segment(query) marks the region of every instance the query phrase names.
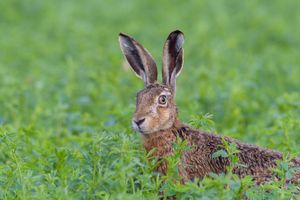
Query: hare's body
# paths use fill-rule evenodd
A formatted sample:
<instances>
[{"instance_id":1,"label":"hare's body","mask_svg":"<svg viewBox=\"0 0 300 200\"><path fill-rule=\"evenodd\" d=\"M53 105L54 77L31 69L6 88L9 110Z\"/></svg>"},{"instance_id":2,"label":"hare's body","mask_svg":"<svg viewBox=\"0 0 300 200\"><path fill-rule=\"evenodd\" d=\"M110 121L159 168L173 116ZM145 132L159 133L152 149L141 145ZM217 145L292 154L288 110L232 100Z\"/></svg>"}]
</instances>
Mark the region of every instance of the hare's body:
<instances>
[{"instance_id":1,"label":"hare's body","mask_svg":"<svg viewBox=\"0 0 300 200\"><path fill-rule=\"evenodd\" d=\"M228 158L220 157L213 158L212 155L219 150L222 149L223 144L221 136L200 131L178 121L169 129L161 131L150 135L151 136L143 136L143 140L144 146L147 152L155 148L154 156L162 160L167 156L172 155L173 151L173 145L179 137L183 140L187 140L187 144L192 148L182 154L179 170L180 175L184 180L188 180L196 178L202 178L211 172L219 174L222 173L226 173L226 167L230 164ZM228 142L237 144L239 163L244 166L234 167L233 172L241 177L248 175L252 175L257 184L260 184L277 178L272 171L272 168L276 167L276 161L283 158L280 152L259 147L255 145L246 144L230 138L225 137L224 139ZM167 166L167 162L163 162L156 170L162 174L166 174ZM291 181L296 182L300 182L300 172L296 173ZM292 160L294 167L300 166L300 160L296 158Z\"/></svg>"},{"instance_id":2,"label":"hare's body","mask_svg":"<svg viewBox=\"0 0 300 200\"><path fill-rule=\"evenodd\" d=\"M163 50L163 84L157 84L157 67L150 53L132 38L124 34L119 37L121 48L127 60L137 75L144 80L145 88L137 94L136 110L132 120L132 124L134 129L142 134L145 149L149 152L154 149L154 156L163 159L173 153L173 144L176 140L179 137L186 141L191 148L183 153L179 167L179 172L183 181L195 178L201 178L211 172L216 173L225 173L230 162L228 158L220 157L213 158L213 154L222 148L223 143L222 137L218 135L206 133L188 126L179 121L177 115L177 109L175 101L176 78L179 74L183 65L183 34L179 31L174 31L168 37ZM262 148L254 145L245 144L233 139L225 137L224 139L229 143L235 143L239 152L238 155L239 161L243 166L233 167L233 172L242 177L250 174L258 184L263 183L276 177L273 175L272 170L276 165L276 161L282 159L282 154L279 152ZM166 161L162 160L161 164L156 170L164 174L168 169ZM300 181L300 171L297 171L291 181L296 182ZM294 158L292 167L300 167L300 162L299 158Z\"/></svg>"}]
</instances>

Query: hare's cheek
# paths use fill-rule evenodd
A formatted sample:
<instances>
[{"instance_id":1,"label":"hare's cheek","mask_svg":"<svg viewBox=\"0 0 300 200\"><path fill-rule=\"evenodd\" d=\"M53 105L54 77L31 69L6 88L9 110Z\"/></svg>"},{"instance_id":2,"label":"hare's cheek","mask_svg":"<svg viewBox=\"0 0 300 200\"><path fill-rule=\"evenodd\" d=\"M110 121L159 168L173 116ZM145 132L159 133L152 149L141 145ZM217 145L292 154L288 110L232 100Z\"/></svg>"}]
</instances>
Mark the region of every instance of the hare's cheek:
<instances>
[{"instance_id":1,"label":"hare's cheek","mask_svg":"<svg viewBox=\"0 0 300 200\"><path fill-rule=\"evenodd\" d=\"M156 129L157 128L157 124L158 122L156 121L159 121L155 118L151 118L148 120L147 127L150 129Z\"/></svg>"},{"instance_id":2,"label":"hare's cheek","mask_svg":"<svg viewBox=\"0 0 300 200\"><path fill-rule=\"evenodd\" d=\"M159 108L159 122L161 123L165 123L170 117L170 112L169 110L165 108L161 108L160 110Z\"/></svg>"}]
</instances>

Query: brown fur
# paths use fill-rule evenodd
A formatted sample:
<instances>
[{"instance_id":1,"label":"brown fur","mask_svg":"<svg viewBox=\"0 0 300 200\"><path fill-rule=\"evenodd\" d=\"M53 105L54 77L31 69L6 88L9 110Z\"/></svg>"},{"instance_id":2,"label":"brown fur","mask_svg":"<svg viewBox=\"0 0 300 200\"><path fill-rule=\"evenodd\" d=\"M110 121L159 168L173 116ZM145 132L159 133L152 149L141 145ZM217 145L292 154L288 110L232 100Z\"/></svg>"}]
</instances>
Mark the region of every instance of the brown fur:
<instances>
[{"instance_id":1,"label":"brown fur","mask_svg":"<svg viewBox=\"0 0 300 200\"><path fill-rule=\"evenodd\" d=\"M133 117L132 124L134 129L142 134L145 149L148 152L155 148L154 156L163 161L158 167L157 171L165 175L168 169L168 165L164 158L173 154L173 144L179 136L182 140L186 140L191 149L183 153L179 167L179 173L183 181L189 180L195 178L202 178L211 172L216 173L226 173L227 166L231 164L228 158L219 157L213 158L212 154L223 148L222 137L218 135L204 132L193 128L180 122L177 116L177 108L175 102L176 77L179 75L183 66L183 34L179 31L173 31L169 36L164 46L163 57L163 84L157 84L157 73L156 65L152 57L145 48L132 38L124 34L120 34L120 45L125 56L132 68L141 79L143 79L146 87L137 94L136 109ZM245 166L234 167L232 172L242 177L251 175L258 185L259 184L278 178L273 174L273 170L276 166L277 161L283 158L282 153L275 151L248 144L226 137L224 139L229 143L234 143L237 145L239 162ZM300 182L300 171L297 171L289 182ZM300 167L300 158L293 158L293 167ZM163 98L166 101L159 101Z\"/></svg>"},{"instance_id":2,"label":"brown fur","mask_svg":"<svg viewBox=\"0 0 300 200\"><path fill-rule=\"evenodd\" d=\"M184 180L188 180L196 178L202 178L211 172L219 174L219 173L226 172L226 168L230 163L229 159L221 157L212 158L213 153L221 149L222 144L222 137L218 135L207 133L193 128L178 121L170 128L170 129L158 132L148 136L142 135L144 146L147 152L155 148L154 156L163 159L167 156L171 155L173 152L172 144L175 142L177 137L181 138L188 141L188 145L192 146L191 150L184 152L179 171L181 176ZM282 159L282 153L276 151L263 148L254 145L242 143L236 140L226 137L225 138L226 141L236 143L239 151L238 156L240 163L246 165L246 167L235 167L232 172L244 178L247 175L251 175L258 185L259 184L278 178L272 173L272 168L276 167L276 160ZM165 162L156 169L162 174L166 174L167 164ZM298 171L290 182L300 182L300 174ZM296 158L291 161L294 163L293 167L300 167L300 162L299 158Z\"/></svg>"}]
</instances>

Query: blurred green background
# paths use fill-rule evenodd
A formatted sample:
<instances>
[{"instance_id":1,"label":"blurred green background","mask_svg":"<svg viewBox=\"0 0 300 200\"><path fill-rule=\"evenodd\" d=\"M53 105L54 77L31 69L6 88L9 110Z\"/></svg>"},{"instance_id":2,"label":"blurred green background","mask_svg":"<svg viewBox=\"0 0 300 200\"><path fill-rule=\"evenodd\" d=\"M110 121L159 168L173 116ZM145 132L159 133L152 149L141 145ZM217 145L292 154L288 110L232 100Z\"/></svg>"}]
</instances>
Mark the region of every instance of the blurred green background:
<instances>
[{"instance_id":1,"label":"blurred green background","mask_svg":"<svg viewBox=\"0 0 300 200\"><path fill-rule=\"evenodd\" d=\"M44 1L30 0L0 0L0 152L0 198L38 199L43 198L71 199L76 198L99 198L126 199L157 196L157 189L141 189L130 182L144 175L140 184L148 182L145 157L138 134L131 131L131 117L135 107L135 93L143 87L143 83L126 66L118 44L118 32L124 32L133 36L151 52L160 68L163 43L170 32L179 29L185 33L185 62L183 70L177 81L177 101L181 119L188 123L194 116L212 113L215 124L213 128L216 132L248 142L299 155L300 129L300 58L299 54L300 38L300 1L295 0L253 1L224 0L216 1L203 0L187 1L139 1L63 0Z\"/></svg>"}]
</instances>

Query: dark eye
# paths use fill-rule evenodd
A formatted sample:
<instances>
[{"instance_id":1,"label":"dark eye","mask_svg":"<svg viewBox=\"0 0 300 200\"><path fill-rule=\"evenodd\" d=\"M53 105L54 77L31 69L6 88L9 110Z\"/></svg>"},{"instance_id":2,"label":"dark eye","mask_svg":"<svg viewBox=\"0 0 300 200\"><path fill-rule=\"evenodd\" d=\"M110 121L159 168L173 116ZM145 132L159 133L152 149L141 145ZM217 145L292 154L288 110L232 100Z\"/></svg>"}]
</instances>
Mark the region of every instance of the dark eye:
<instances>
[{"instance_id":1,"label":"dark eye","mask_svg":"<svg viewBox=\"0 0 300 200\"><path fill-rule=\"evenodd\" d=\"M166 95L162 95L158 97L160 98L158 100L159 104L165 105L167 103L167 99Z\"/></svg>"}]
</instances>

